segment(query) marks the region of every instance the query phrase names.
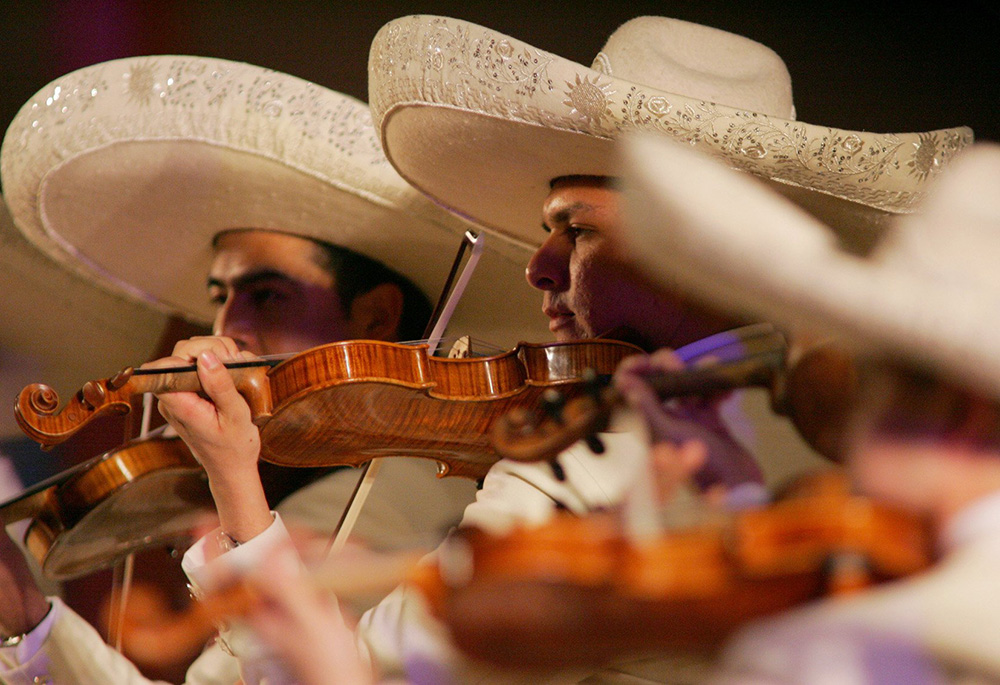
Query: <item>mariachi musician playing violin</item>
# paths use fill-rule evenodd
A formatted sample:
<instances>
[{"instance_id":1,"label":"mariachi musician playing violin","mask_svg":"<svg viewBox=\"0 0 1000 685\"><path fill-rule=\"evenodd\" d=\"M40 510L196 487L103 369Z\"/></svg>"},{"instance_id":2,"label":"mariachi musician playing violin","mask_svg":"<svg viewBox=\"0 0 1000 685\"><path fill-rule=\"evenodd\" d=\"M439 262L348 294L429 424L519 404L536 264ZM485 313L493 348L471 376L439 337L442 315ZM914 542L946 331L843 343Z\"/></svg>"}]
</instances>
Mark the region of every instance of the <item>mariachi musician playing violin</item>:
<instances>
[{"instance_id":1,"label":"mariachi musician playing violin","mask_svg":"<svg viewBox=\"0 0 1000 685\"><path fill-rule=\"evenodd\" d=\"M98 270L111 290L147 300L197 321L212 320L213 332L230 340L234 351L256 355L282 355L349 338L394 341L420 339L431 312L425 294L442 283L465 226L423 200L397 176L382 157L364 104L297 79L248 65L198 58L146 58L95 65L65 77L41 91L73 92L67 85L102 79L129 83L129 94L103 90L96 98L106 107L98 114L89 109L84 120L57 115L75 149L73 164L80 164L80 175L67 170L44 192L32 182L58 142L45 137L19 138L31 122L30 103L12 125L4 150L4 182L23 232L43 230L29 205L47 206L54 197L89 198L95 192L109 195L73 204L71 219L54 211L45 230L73 232L88 224L97 232L86 237L94 262L67 265L92 279ZM471 480L435 478L433 463L421 460L395 460L385 465L355 528L355 539L379 549L427 545L454 525L475 491ZM155 131L143 127L143 99L124 99L155 84L140 80L151 74L171 78L186 88L224 84L200 78L204 70L221 73L233 94L219 102L233 111L221 115L208 108L200 135L178 133L189 123L185 97L166 97L161 107ZM354 472L342 469L309 485L282 502L281 510L296 526L329 536L358 478ZM18 634L37 623L46 604L3 601L2 635ZM272 108L283 98L307 98L311 109L298 123L277 113L262 118L256 99L268 94ZM499 254L488 253L481 263L496 282L507 273L512 300L531 291L510 268ZM94 160L109 151L97 139L102 123L122 117L113 151L123 158ZM322 144L303 138L324 116L330 128ZM239 98L236 94L265 79L271 90ZM129 234L99 230L111 214ZM205 657L229 662L235 680L235 661L215 649ZM15 573L14 550L6 542L4 560ZM407 250L419 254L425 248L437 251L413 263ZM412 276L412 280L375 259L382 259ZM207 270L209 307L201 289ZM3 597L27 591L4 586ZM121 265L122 243L133 253ZM466 316L465 325L489 330ZM102 257L119 265L99 268ZM527 322L519 334L531 337ZM41 244L52 255L53 243Z\"/></svg>"},{"instance_id":2,"label":"mariachi musician playing violin","mask_svg":"<svg viewBox=\"0 0 1000 685\"><path fill-rule=\"evenodd\" d=\"M735 50L711 46L708 36L741 53L760 54L763 47L736 36L671 20L647 19L629 24L614 36L598 60L601 72L586 69L464 22L411 17L387 27L373 45L370 74L373 109L381 118L382 143L391 161L422 190L454 209L533 244L540 209L552 234L529 265L529 279L546 292L545 308L552 316L551 330L565 337L631 329L630 338L651 347L681 346L734 324L693 307L676 295L663 296L625 267L615 247L617 192L605 178L616 173L609 156L614 131L604 125L615 122L623 107L606 99L630 87L613 81L610 65L650 72L664 66L644 49L647 41L677 43L679 50L718 49L718 62ZM183 360L197 359L202 385L211 401L188 394L160 398L166 413L197 454L215 465L207 470L218 475L213 485L224 529L202 540L188 555L192 578L213 566L251 563L284 537L281 521L262 506L255 472L257 441L247 410L220 364L235 353L229 340L207 339L181 343L175 351ZM503 528L519 520L537 523L561 506L580 513L616 504L635 476L645 445L634 432L607 433L607 456L599 458L581 446L559 457L560 468L503 466L492 470L476 503L466 512L465 523ZM364 617L360 627L364 654L386 673L404 672L426 682L463 681L484 675L494 679L538 681L537 674L482 672L480 666L462 660L407 588L402 588ZM484 66L484 74L471 75L468 65L481 64L467 54L481 45L497 45L496 60L525 50L541 57L550 79L539 88L496 82L481 97L473 93L498 72ZM758 85L761 91L786 91L776 105L666 77L660 88L648 87L659 103L671 92L690 92L699 101L725 99L764 120L792 115L787 75L781 61L777 84ZM708 460L721 486L760 485L758 469L739 442L724 433ZM255 682L266 672L277 681L276 665L257 651L239 651L245 681ZM418 103L417 111L434 112L431 118L398 117L402 125L421 123L420 131L397 131L394 117L406 110L405 104L388 101L391 96ZM433 96L456 96L444 106L407 89L443 78L449 86ZM511 112L545 112L544 126L521 124ZM499 103L497 88L507 100L497 112L482 112L469 103ZM486 128L465 135L448 117ZM495 199L493 215L472 201L476 196ZM658 82L653 73L631 75L635 82ZM635 672L660 679L646 664L636 664ZM406 69L435 69L435 74L412 77ZM199 564L218 552L220 544L229 550L204 567ZM530 176L533 192L525 191L517 181ZM561 680L578 680L587 674L560 675ZM456 59L443 59L443 73L440 52L454 52ZM573 122L566 130L554 124L559 121ZM436 154L455 155L443 164ZM707 73L694 81L714 82ZM708 424L717 432L720 421Z\"/></svg>"},{"instance_id":3,"label":"mariachi musician playing violin","mask_svg":"<svg viewBox=\"0 0 1000 685\"><path fill-rule=\"evenodd\" d=\"M725 651L719 669L705 680L720 685L830 682L868 684L897 683L995 682L1000 672L995 584L1000 524L1000 409L996 399L1000 386L991 315L997 306L998 289L993 267L1000 212L993 190L1000 184L1000 148L994 145L971 148L940 178L915 217L903 218L872 259L849 260L829 241L828 229L753 181L670 142L648 139L634 142L630 153L628 242L645 271L668 288L683 286L721 307L758 313L797 329L804 325L850 344L858 355L860 375L847 437L847 469L860 493L930 520L944 556L929 572L834 602L821 603L747 627ZM254 581L267 599L250 617L258 631L279 647L303 684L314 685L372 682L339 617L305 584L266 585L264 578L291 577L281 563L268 563ZM669 429L674 418L649 383L650 373L678 371L677 357L665 348L646 358L634 357L619 365L614 384L648 419L657 473L664 495L694 476L709 448L697 440L679 443ZM804 268L776 273L771 252L742 236L749 215L756 230L789 246L788 256ZM725 193L730 205L721 210L704 201L714 193ZM938 325L929 331L919 324L929 309ZM536 635L527 615L523 632L511 641ZM945 274L953 287L941 294L939 278ZM733 242L746 249L719 258ZM701 269L717 270L723 277L708 279ZM326 646L321 656L307 651L318 643ZM875 538L883 548L900 541Z\"/></svg>"},{"instance_id":4,"label":"mariachi musician playing violin","mask_svg":"<svg viewBox=\"0 0 1000 685\"><path fill-rule=\"evenodd\" d=\"M526 268L529 281L543 292L543 309L557 338L623 332L648 349L681 348L742 321L689 300L681 289L661 289L635 270L618 243L621 229L615 140L632 130L680 140L773 182L810 211L821 217L854 252L866 251L887 216L904 211L929 175L972 139L968 129L888 136L841 131L795 122L789 75L782 60L765 46L729 33L666 18L644 17L626 23L612 35L590 69L477 25L440 17L406 17L390 23L374 39L369 60L369 99L387 157L406 179L441 204L511 238L540 246ZM580 443L559 456L559 475L545 465L502 462L494 466L462 522L498 532L515 522L541 523L560 507L582 514L616 505L630 488L642 466L647 448L643 431L629 431L613 420L604 455L596 456ZM771 484L818 465L788 424L758 404L760 394L738 393L723 407L683 404L671 428L678 436L708 435L710 448L697 479L703 487L722 486L741 502L761 500L759 465ZM435 663L457 683L476 679L539 682L538 674L488 672L456 654L413 595L402 588L362 618L361 635L377 664L393 676L413 664ZM610 671L589 675L587 682L687 681L697 675L684 665L655 659L615 665ZM838 172L816 156L825 150L836 156L839 143L877 152ZM560 681L577 681L589 674L559 673ZM746 411L742 421L729 412L740 402ZM756 413L752 432L736 428ZM920 175L900 171L920 167Z\"/></svg>"},{"instance_id":5,"label":"mariachi musician playing violin","mask_svg":"<svg viewBox=\"0 0 1000 685\"><path fill-rule=\"evenodd\" d=\"M928 572L851 597L817 604L746 628L727 648L714 681L725 685L830 682L847 684L997 682L1000 677L996 575L1000 557L1000 371L995 328L1000 292L996 269L1000 231L1000 147L990 142L968 148L939 176L913 215L900 218L869 259L853 259L831 242L822 225L752 181L675 145L644 139L630 151L635 180L629 240L644 270L663 284L678 284L708 302L836 337L853 347L859 362L858 390L849 425L846 470L858 492L927 518L935 537L939 558ZM730 201L724 208L703 201L710 194L722 194ZM769 244L787 246L777 269ZM760 240L747 240L747 229Z\"/></svg>"}]
</instances>

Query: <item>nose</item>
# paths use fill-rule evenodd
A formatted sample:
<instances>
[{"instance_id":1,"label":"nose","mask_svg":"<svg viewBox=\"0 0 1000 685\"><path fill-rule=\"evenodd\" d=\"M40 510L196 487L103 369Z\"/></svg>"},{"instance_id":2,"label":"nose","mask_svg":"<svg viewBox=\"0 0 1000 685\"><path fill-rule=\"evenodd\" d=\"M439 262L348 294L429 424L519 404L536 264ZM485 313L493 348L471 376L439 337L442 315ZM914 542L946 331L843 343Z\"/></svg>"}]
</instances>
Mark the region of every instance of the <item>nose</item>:
<instances>
[{"instance_id":1,"label":"nose","mask_svg":"<svg viewBox=\"0 0 1000 685\"><path fill-rule=\"evenodd\" d=\"M235 295L230 294L222 305L217 309L213 324L213 335L232 338L240 350L248 350L253 352L253 325L247 307L241 305L240 298Z\"/></svg>"},{"instance_id":2,"label":"nose","mask_svg":"<svg viewBox=\"0 0 1000 685\"><path fill-rule=\"evenodd\" d=\"M526 278L533 287L543 291L563 291L568 287L569 275L569 250L555 233L549 235L545 242L538 248L530 260L526 269Z\"/></svg>"}]
</instances>

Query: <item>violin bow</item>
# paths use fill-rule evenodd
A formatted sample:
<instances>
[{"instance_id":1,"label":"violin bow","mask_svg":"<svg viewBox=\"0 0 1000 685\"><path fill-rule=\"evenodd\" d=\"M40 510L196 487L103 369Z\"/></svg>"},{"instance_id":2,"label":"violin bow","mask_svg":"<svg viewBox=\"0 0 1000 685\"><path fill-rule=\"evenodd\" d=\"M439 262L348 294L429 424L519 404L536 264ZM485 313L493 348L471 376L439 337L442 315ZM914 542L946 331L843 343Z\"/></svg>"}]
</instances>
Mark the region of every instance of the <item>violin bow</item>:
<instances>
[{"instance_id":1,"label":"violin bow","mask_svg":"<svg viewBox=\"0 0 1000 685\"><path fill-rule=\"evenodd\" d=\"M474 272L485 246L484 236L467 230L464 235L454 262L424 336L428 341L428 354L433 355L439 346L448 323ZM356 486L338 523L327 549L327 557L342 550L354 527L370 491L380 467L381 458L374 458L364 464ZM455 277L466 251L472 249L457 281Z\"/></svg>"},{"instance_id":2,"label":"violin bow","mask_svg":"<svg viewBox=\"0 0 1000 685\"><path fill-rule=\"evenodd\" d=\"M129 552L123 559L115 564L112 571L111 593L109 601L110 611L108 622L107 643L120 653L122 652L126 605L130 596L134 574L135 552ZM146 392L142 397L142 404L143 408L139 432L137 438L141 440L149 438L151 434L150 426L152 413L154 394Z\"/></svg>"}]
</instances>

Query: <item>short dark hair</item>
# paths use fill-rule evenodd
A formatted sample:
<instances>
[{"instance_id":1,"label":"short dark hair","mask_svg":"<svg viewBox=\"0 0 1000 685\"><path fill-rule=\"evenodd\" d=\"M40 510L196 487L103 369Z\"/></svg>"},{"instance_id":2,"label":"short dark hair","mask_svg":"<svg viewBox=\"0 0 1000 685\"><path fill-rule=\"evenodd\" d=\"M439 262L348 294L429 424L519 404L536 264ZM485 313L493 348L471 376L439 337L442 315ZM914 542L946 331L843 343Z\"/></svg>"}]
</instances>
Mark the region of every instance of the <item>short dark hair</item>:
<instances>
[{"instance_id":1,"label":"short dark hair","mask_svg":"<svg viewBox=\"0 0 1000 685\"><path fill-rule=\"evenodd\" d=\"M430 302L421 290L407 278L376 260L349 249L316 239L312 239L320 249L321 259L318 264L334 276L338 296L345 313L349 313L355 299L384 283L393 284L401 290L403 298L401 318L396 333L399 341L414 341L422 338L432 311Z\"/></svg>"}]
</instances>

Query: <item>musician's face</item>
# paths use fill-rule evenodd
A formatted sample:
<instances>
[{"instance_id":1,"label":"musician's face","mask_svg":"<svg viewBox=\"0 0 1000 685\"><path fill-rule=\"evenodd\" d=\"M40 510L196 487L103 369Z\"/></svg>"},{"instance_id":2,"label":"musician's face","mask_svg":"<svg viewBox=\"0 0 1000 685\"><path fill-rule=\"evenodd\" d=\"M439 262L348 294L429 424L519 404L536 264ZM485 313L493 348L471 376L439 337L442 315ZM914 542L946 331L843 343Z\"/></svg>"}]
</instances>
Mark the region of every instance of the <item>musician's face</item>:
<instances>
[{"instance_id":1,"label":"musician's face","mask_svg":"<svg viewBox=\"0 0 1000 685\"><path fill-rule=\"evenodd\" d=\"M208 276L208 294L217 308L212 333L233 338L241 348L259 355L291 353L351 337L351 323L342 310L334 275L320 265L323 261L321 248L310 240L277 232L248 230L223 233L216 241L215 256Z\"/></svg>"},{"instance_id":2,"label":"musician's face","mask_svg":"<svg viewBox=\"0 0 1000 685\"><path fill-rule=\"evenodd\" d=\"M629 267L620 248L621 220L619 212L620 192L611 187L605 177L568 177L556 181L543 206L542 221L548 236L529 262L526 274L529 282L544 293L542 308L550 320L549 327L558 340L596 337L619 328L626 328L649 346L678 346L717 331L716 324L696 313L680 298L654 288Z\"/></svg>"}]
</instances>

